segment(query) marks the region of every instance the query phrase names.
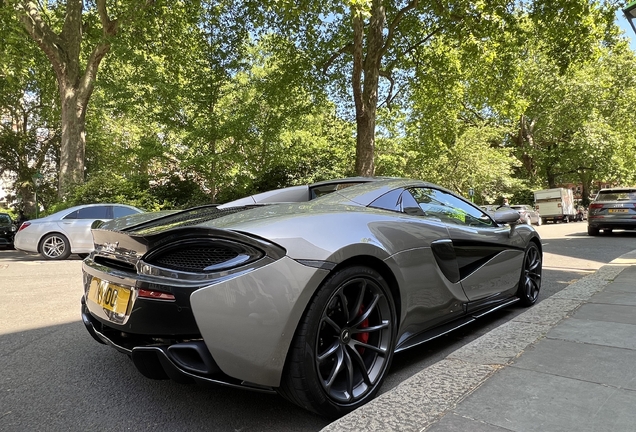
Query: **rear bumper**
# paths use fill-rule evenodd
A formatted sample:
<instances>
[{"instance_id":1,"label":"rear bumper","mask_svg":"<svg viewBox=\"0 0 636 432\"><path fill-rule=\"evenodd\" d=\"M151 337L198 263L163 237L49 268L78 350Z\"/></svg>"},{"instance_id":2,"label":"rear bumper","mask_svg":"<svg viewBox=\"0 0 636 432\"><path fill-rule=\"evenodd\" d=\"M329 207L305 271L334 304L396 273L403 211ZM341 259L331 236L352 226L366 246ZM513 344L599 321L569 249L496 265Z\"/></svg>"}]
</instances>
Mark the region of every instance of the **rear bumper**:
<instances>
[{"instance_id":1,"label":"rear bumper","mask_svg":"<svg viewBox=\"0 0 636 432\"><path fill-rule=\"evenodd\" d=\"M134 340L125 340L128 338L121 332L113 331L93 317L86 306L85 298L81 297L81 312L82 320L88 332L97 342L108 345L120 352L130 356L139 372L151 379L171 379L177 382L186 384L195 383L202 384L206 383L240 388L269 393L275 393L274 389L244 382L225 375L219 368L203 340L198 339L168 343L159 343L138 346Z\"/></svg>"},{"instance_id":2,"label":"rear bumper","mask_svg":"<svg viewBox=\"0 0 636 432\"><path fill-rule=\"evenodd\" d=\"M614 221L602 218L588 217L588 227L595 229L613 229L632 230L636 230L636 218L630 221L622 220L616 220Z\"/></svg>"}]
</instances>

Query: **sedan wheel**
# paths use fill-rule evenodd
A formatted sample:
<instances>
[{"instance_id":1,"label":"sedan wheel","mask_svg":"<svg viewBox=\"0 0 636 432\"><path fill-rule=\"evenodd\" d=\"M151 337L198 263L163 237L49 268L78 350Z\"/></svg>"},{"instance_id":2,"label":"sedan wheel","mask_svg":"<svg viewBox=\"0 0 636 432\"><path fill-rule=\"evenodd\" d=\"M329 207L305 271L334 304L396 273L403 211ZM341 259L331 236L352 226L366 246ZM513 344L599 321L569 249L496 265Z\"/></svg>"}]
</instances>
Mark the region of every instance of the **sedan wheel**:
<instances>
[{"instance_id":1,"label":"sedan wheel","mask_svg":"<svg viewBox=\"0 0 636 432\"><path fill-rule=\"evenodd\" d=\"M530 306L537 302L541 286L542 270L542 254L535 242L530 242L526 249L524 257L523 266L517 294L521 301L522 305L526 306Z\"/></svg>"},{"instance_id":2,"label":"sedan wheel","mask_svg":"<svg viewBox=\"0 0 636 432\"><path fill-rule=\"evenodd\" d=\"M46 259L57 260L63 260L68 258L71 254L70 245L66 237L60 234L48 234L42 240L40 248L41 255Z\"/></svg>"},{"instance_id":3,"label":"sedan wheel","mask_svg":"<svg viewBox=\"0 0 636 432\"><path fill-rule=\"evenodd\" d=\"M339 417L357 408L372 399L380 388L392 360L395 340L395 307L387 284L380 274L371 268L357 266L343 269L330 276L310 303L296 333L289 355L283 380L279 392L289 400L322 415L330 417Z\"/></svg>"}]
</instances>

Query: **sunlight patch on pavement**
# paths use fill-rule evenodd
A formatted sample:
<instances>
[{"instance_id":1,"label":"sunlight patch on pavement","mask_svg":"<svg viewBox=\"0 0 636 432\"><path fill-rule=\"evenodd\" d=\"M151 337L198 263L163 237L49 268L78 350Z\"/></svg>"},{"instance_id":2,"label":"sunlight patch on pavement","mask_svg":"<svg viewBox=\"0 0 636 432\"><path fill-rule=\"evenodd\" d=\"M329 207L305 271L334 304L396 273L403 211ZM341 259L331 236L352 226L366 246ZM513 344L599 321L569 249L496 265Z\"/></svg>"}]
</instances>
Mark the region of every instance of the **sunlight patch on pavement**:
<instances>
[{"instance_id":1,"label":"sunlight patch on pavement","mask_svg":"<svg viewBox=\"0 0 636 432\"><path fill-rule=\"evenodd\" d=\"M592 260L588 260L580 258L576 258L569 256L544 252L543 255L543 269L563 270L587 272L592 273L597 270L602 266L608 263Z\"/></svg>"}]
</instances>

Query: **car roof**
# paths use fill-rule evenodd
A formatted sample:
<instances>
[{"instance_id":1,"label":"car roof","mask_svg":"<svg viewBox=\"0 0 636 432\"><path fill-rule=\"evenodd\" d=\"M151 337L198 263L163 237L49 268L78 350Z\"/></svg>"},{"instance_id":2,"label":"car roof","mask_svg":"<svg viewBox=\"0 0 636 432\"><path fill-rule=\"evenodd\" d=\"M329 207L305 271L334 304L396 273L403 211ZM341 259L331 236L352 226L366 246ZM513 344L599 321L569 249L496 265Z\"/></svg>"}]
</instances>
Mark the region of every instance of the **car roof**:
<instances>
[{"instance_id":1,"label":"car roof","mask_svg":"<svg viewBox=\"0 0 636 432\"><path fill-rule=\"evenodd\" d=\"M629 192L636 191L636 187L618 187L614 188L606 188L599 190L599 193L608 192Z\"/></svg>"}]
</instances>

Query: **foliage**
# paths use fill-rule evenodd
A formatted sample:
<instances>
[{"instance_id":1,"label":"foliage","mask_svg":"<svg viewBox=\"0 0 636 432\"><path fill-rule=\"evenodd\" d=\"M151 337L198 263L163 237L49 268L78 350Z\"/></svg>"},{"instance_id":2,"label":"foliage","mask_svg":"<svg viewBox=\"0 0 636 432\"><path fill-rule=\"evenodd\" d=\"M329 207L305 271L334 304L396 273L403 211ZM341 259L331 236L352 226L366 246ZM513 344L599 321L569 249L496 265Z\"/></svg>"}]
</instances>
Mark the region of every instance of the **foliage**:
<instances>
[{"instance_id":1,"label":"foliage","mask_svg":"<svg viewBox=\"0 0 636 432\"><path fill-rule=\"evenodd\" d=\"M133 0L111 4L109 12L120 21L116 34L104 41L96 11L87 6L82 17L85 23L78 73L83 73L92 47L108 45L107 61L100 64L86 119L85 185L75 187L61 205L119 200L149 209L176 208L210 202L223 202L260 191L355 174L361 122L353 92L360 88L373 111L374 173L382 176L421 177L466 195L472 187L477 203L497 202L503 195L518 203L527 202L531 190L565 182L581 182L588 191L598 180L628 185L636 182L635 150L636 60L614 25L612 3L581 0L515 2L500 0L491 2L456 0L443 5L427 2L330 1L262 2L159 0L142 7ZM44 52L29 40L13 14L13 1L0 5L0 169L14 172L18 179L12 192L33 211L33 176L38 170L46 177L38 190L40 205L52 210L58 188L62 135L58 86ZM66 1L53 2L40 6L52 30L60 33L65 17ZM354 59L377 65L356 75ZM351 47L362 34L362 56ZM371 83L351 84L354 77ZM372 36L372 28L384 30Z\"/></svg>"}]
</instances>

